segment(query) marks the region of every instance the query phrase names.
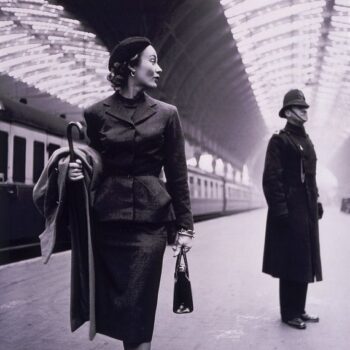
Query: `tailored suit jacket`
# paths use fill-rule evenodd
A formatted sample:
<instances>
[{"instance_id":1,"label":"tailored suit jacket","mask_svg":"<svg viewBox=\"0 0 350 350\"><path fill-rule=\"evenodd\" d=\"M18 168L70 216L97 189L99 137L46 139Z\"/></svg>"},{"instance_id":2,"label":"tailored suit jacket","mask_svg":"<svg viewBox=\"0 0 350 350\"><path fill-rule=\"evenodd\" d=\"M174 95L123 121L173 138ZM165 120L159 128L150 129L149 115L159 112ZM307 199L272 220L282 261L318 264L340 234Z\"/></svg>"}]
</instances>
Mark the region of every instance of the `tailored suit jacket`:
<instances>
[{"instance_id":1,"label":"tailored suit jacket","mask_svg":"<svg viewBox=\"0 0 350 350\"><path fill-rule=\"evenodd\" d=\"M98 221L113 221L158 222L172 222L179 228L193 229L193 219L191 210L183 132L180 121L177 108L174 106L153 98L146 93L142 93L142 97L132 119L127 117L123 110L124 106L117 92L85 110L84 115L87 126L87 135L90 141L89 145L100 153L103 165L103 175L93 203L94 213ZM160 178L162 167L166 177L166 185Z\"/></svg>"}]
</instances>

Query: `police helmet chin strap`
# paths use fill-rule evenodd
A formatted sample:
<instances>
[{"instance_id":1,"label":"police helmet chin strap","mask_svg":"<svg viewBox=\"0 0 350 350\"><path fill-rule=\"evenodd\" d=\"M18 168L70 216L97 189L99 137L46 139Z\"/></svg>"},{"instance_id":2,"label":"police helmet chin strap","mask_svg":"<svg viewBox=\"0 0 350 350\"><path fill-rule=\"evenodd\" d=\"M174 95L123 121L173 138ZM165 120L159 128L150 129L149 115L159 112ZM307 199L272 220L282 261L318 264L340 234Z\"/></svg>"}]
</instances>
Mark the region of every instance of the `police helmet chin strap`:
<instances>
[{"instance_id":1,"label":"police helmet chin strap","mask_svg":"<svg viewBox=\"0 0 350 350\"><path fill-rule=\"evenodd\" d=\"M294 110L290 109L289 109L300 121L305 122L305 120L300 117Z\"/></svg>"}]
</instances>

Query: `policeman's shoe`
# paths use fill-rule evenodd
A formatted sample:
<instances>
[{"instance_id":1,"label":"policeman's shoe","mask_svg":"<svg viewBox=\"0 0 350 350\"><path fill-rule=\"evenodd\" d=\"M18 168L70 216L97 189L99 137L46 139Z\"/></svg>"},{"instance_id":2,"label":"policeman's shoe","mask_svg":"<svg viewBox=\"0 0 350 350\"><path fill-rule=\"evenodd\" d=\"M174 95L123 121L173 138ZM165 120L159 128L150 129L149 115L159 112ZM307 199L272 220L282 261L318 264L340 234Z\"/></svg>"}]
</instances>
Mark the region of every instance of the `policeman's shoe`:
<instances>
[{"instance_id":1,"label":"policeman's shoe","mask_svg":"<svg viewBox=\"0 0 350 350\"><path fill-rule=\"evenodd\" d=\"M300 318L294 318L290 320L283 320L283 322L290 326L294 328L301 329L306 329L306 325L304 321Z\"/></svg>"},{"instance_id":2,"label":"policeman's shoe","mask_svg":"<svg viewBox=\"0 0 350 350\"><path fill-rule=\"evenodd\" d=\"M306 322L317 323L319 322L319 317L317 316L310 315L306 313L305 313L301 315L301 319Z\"/></svg>"}]
</instances>

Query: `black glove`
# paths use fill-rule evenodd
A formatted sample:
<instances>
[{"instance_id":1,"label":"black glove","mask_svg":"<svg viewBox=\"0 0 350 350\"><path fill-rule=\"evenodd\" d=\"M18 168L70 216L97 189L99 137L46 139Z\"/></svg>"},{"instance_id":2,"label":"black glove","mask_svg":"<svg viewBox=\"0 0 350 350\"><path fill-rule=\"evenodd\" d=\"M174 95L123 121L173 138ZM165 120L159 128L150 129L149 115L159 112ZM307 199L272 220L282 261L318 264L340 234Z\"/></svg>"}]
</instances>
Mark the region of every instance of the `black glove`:
<instances>
[{"instance_id":1,"label":"black glove","mask_svg":"<svg viewBox=\"0 0 350 350\"><path fill-rule=\"evenodd\" d=\"M324 211L323 208L322 203L318 202L317 204L318 214L318 219L321 219L323 216Z\"/></svg>"}]
</instances>

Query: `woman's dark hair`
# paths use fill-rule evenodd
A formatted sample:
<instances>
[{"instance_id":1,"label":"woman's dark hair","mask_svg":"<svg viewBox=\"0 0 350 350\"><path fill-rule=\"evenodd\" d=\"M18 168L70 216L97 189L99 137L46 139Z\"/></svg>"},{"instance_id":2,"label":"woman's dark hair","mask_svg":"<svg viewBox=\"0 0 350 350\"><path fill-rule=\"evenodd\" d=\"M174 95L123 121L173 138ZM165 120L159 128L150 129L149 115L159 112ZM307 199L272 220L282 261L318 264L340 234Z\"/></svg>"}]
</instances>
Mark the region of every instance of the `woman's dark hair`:
<instances>
[{"instance_id":1,"label":"woman's dark hair","mask_svg":"<svg viewBox=\"0 0 350 350\"><path fill-rule=\"evenodd\" d=\"M107 76L107 79L111 84L114 90L117 90L126 86L131 70L130 70L129 66L133 67L137 67L140 62L140 54L136 54L136 55L132 57L129 61L121 62L114 62L113 66L110 72Z\"/></svg>"}]
</instances>

